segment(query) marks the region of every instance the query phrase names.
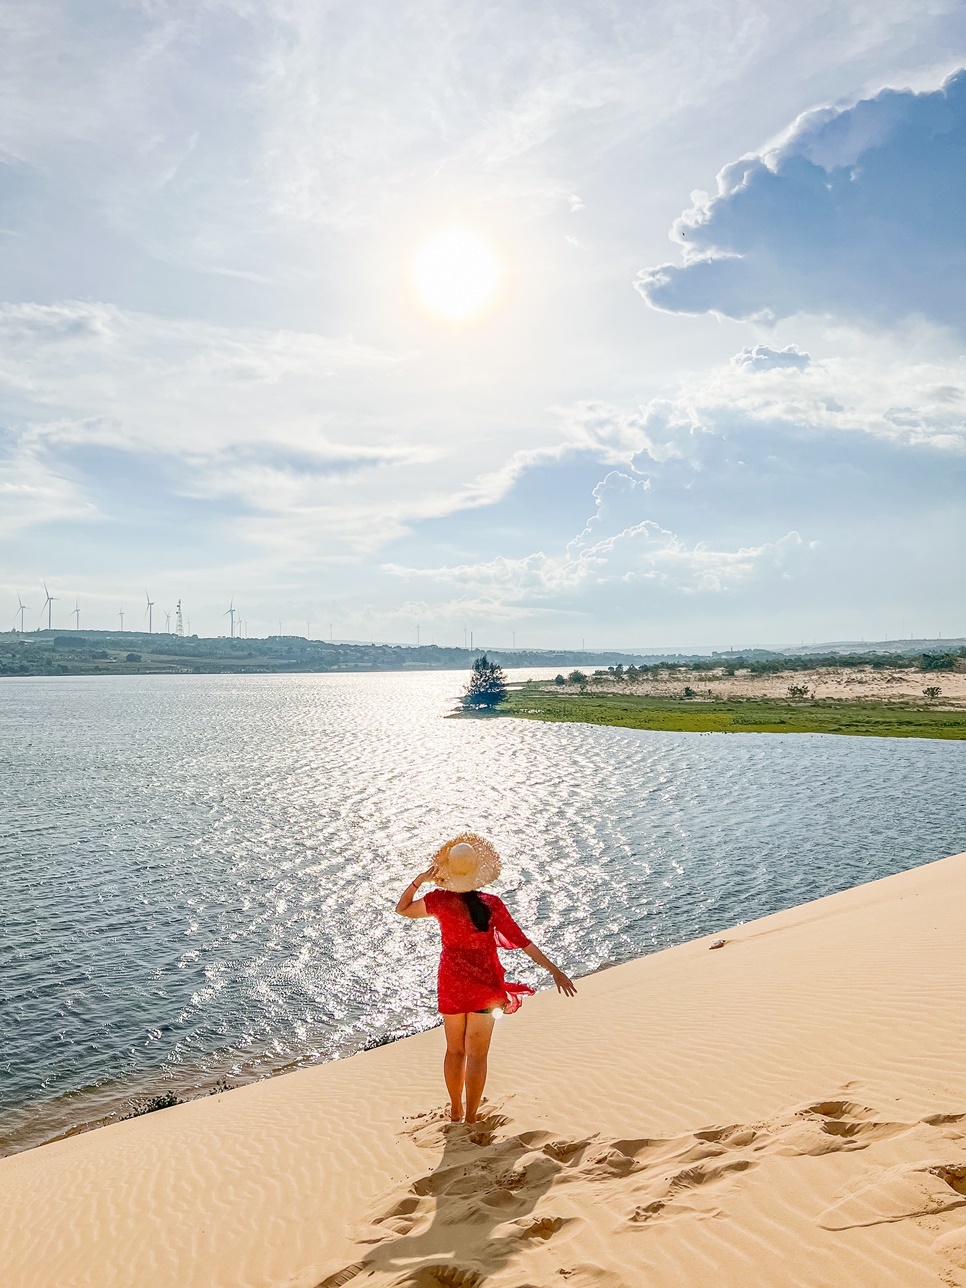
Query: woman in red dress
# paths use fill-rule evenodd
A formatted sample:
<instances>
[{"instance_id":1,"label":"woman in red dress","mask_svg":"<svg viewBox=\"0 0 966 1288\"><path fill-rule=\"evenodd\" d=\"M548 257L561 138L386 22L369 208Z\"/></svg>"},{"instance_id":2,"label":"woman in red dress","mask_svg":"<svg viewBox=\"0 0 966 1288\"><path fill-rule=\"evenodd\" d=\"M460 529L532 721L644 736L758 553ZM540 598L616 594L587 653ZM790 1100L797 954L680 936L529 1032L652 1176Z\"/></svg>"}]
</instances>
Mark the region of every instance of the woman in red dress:
<instances>
[{"instance_id":1,"label":"woman in red dress","mask_svg":"<svg viewBox=\"0 0 966 1288\"><path fill-rule=\"evenodd\" d=\"M433 865L409 884L395 910L407 918L435 917L439 921L443 940L438 977L438 1005L444 1020L447 1047L444 1063L444 1078L451 1101L451 1121L475 1122L486 1079L488 1053L496 1010L509 1014L518 1009L524 996L535 992L529 985L507 982L496 949L520 949L551 974L559 992L571 997L577 992L571 980L534 945L514 921L504 903L495 895L478 893L500 875L500 858L488 841L474 834L463 834L442 846L434 857ZM416 899L419 887L432 880L437 886L423 898Z\"/></svg>"}]
</instances>

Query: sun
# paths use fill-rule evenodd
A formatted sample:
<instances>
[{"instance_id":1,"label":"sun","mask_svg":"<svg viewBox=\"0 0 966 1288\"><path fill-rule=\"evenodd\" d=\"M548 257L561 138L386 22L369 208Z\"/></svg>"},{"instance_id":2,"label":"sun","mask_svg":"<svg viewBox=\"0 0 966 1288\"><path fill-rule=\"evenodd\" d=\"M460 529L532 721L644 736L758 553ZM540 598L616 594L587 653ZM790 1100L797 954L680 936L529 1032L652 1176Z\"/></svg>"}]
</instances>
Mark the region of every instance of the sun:
<instances>
[{"instance_id":1,"label":"sun","mask_svg":"<svg viewBox=\"0 0 966 1288\"><path fill-rule=\"evenodd\" d=\"M504 278L504 267L493 247L482 237L468 229L453 227L437 232L418 249L411 266L412 280L417 296L430 311L450 321L468 321L480 315L497 296Z\"/></svg>"}]
</instances>

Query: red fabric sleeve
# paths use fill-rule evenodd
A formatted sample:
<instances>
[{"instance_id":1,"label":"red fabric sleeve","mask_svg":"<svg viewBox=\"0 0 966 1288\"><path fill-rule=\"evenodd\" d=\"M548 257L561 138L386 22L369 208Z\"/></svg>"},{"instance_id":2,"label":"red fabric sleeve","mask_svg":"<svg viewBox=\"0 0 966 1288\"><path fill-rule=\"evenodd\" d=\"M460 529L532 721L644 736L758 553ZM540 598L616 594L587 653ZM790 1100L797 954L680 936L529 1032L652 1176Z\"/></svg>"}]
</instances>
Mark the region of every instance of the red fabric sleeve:
<instances>
[{"instance_id":1,"label":"red fabric sleeve","mask_svg":"<svg viewBox=\"0 0 966 1288\"><path fill-rule=\"evenodd\" d=\"M440 892L438 888L432 888L423 898L426 910L431 915L438 918L438 905Z\"/></svg>"},{"instance_id":2,"label":"red fabric sleeve","mask_svg":"<svg viewBox=\"0 0 966 1288\"><path fill-rule=\"evenodd\" d=\"M515 922L502 900L495 896L490 896L492 912L492 922L495 940L498 948L507 949L521 949L527 947L532 941Z\"/></svg>"}]
</instances>

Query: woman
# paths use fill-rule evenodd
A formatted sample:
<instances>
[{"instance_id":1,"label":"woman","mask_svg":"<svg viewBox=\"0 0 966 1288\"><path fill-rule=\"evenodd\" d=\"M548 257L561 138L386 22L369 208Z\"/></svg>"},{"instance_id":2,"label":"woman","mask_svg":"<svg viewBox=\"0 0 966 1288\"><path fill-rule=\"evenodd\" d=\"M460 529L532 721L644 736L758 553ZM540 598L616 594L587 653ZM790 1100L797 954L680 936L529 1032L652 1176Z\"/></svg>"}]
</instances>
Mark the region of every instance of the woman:
<instances>
[{"instance_id":1,"label":"woman","mask_svg":"<svg viewBox=\"0 0 966 1288\"><path fill-rule=\"evenodd\" d=\"M532 943L515 922L498 896L478 892L499 877L502 861L490 843L475 834L463 834L439 848L432 865L406 888L395 910L407 918L437 917L441 925L442 947L438 977L438 1007L443 1016L447 1046L444 1062L444 1076L451 1103L451 1121L476 1122L486 1078L488 1053L496 1011L511 1013L520 1007L522 997L535 991L527 985L506 982L496 948L519 948L551 974L559 992L571 997L577 992L571 980ZM437 888L416 900L420 885L434 880Z\"/></svg>"}]
</instances>

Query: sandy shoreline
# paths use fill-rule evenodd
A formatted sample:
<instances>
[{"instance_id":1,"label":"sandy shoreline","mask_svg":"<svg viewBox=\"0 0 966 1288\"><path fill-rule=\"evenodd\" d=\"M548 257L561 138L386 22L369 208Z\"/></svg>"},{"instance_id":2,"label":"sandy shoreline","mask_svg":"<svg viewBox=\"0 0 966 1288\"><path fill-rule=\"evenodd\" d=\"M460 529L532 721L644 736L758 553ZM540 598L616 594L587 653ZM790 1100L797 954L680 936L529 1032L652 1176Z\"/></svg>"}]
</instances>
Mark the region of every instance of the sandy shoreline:
<instances>
[{"instance_id":1,"label":"sandy shoreline","mask_svg":"<svg viewBox=\"0 0 966 1288\"><path fill-rule=\"evenodd\" d=\"M413 1288L680 1285L966 1286L966 937L962 932L966 855L960 855L722 932L728 943L716 952L700 939L584 979L575 1002L543 993L502 1024L495 1038L490 1087L493 1118L482 1131L444 1128L433 1113L441 1103L439 1030L0 1160L0 1259L4 1288L282 1287L409 1285Z\"/></svg>"},{"instance_id":2,"label":"sandy shoreline","mask_svg":"<svg viewBox=\"0 0 966 1288\"><path fill-rule=\"evenodd\" d=\"M718 699L753 698L787 699L789 686L808 686L810 697L823 700L924 703L924 688L934 686L940 688L940 697L927 700L934 708L961 709L966 706L966 671L925 672L911 669L881 670L870 668L829 668L761 674L738 670L731 676L724 671L693 671L683 669L633 681L591 683L588 691L658 697L680 696L686 684L702 697L710 692ZM567 694L569 686L558 691Z\"/></svg>"}]
</instances>

